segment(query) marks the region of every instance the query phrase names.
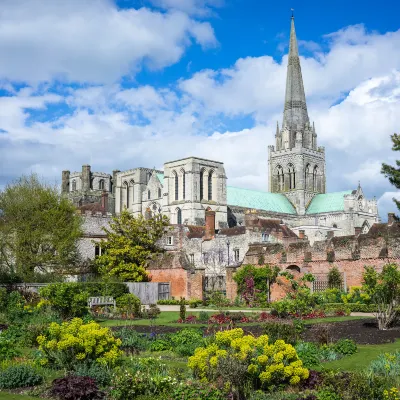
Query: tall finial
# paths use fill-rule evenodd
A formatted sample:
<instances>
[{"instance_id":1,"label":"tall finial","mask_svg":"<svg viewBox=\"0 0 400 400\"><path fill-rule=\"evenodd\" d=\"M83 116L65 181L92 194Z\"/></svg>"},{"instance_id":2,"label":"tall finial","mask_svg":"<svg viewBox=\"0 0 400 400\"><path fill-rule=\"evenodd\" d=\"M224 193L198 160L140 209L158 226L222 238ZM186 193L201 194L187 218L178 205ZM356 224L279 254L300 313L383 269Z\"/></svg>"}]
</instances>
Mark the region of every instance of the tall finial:
<instances>
[{"instance_id":1,"label":"tall finial","mask_svg":"<svg viewBox=\"0 0 400 400\"><path fill-rule=\"evenodd\" d=\"M276 131L276 135L279 135L279 122L277 121Z\"/></svg>"},{"instance_id":2,"label":"tall finial","mask_svg":"<svg viewBox=\"0 0 400 400\"><path fill-rule=\"evenodd\" d=\"M294 19L294 8L291 8L291 12L292 12L291 18Z\"/></svg>"}]
</instances>

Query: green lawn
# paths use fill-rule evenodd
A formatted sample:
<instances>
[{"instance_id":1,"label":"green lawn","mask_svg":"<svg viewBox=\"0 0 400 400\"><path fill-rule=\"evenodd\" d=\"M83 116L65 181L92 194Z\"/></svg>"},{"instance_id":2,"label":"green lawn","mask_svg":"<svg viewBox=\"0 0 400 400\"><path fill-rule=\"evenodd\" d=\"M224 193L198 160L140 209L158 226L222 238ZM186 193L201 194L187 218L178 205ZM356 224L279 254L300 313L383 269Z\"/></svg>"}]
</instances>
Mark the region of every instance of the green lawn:
<instances>
[{"instance_id":1,"label":"green lawn","mask_svg":"<svg viewBox=\"0 0 400 400\"><path fill-rule=\"evenodd\" d=\"M41 398L24 395L17 394L13 394L5 392L0 391L0 400L40 400Z\"/></svg>"},{"instance_id":2,"label":"green lawn","mask_svg":"<svg viewBox=\"0 0 400 400\"><path fill-rule=\"evenodd\" d=\"M400 349L400 340L395 341L397 342L378 345L358 345L358 352L350 356L345 357L342 359L330 362L324 363L319 366L319 369L333 369L347 371L360 371L368 367L371 362L372 361L377 358L380 354L388 352L394 352Z\"/></svg>"},{"instance_id":3,"label":"green lawn","mask_svg":"<svg viewBox=\"0 0 400 400\"><path fill-rule=\"evenodd\" d=\"M191 326L198 327L207 326L207 323L202 324L186 325L180 324L176 322L179 318L179 312L175 311L162 311L158 318L153 321L147 320L135 320L131 321L123 320L99 320L99 323L103 326L109 327L114 326L123 326L138 325L142 326L161 325L175 326L176 327ZM362 319L366 317L362 317L343 316L341 317L330 317L326 318L309 320L305 320L305 324L311 324L332 322L336 322L347 321L357 319ZM185 315L194 315L199 316L199 312L188 311ZM254 323L242 324L240 325L246 326L259 324L256 322L252 322ZM215 314L215 311L211 311L207 313L211 316L211 315Z\"/></svg>"}]
</instances>

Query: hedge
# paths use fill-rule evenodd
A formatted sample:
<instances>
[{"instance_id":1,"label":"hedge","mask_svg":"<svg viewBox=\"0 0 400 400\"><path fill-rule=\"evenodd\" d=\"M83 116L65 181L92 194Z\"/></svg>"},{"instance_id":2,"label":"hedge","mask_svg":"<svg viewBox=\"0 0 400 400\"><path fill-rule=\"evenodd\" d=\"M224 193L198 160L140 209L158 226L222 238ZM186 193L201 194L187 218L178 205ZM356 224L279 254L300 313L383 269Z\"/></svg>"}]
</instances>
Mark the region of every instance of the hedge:
<instances>
[{"instance_id":1,"label":"hedge","mask_svg":"<svg viewBox=\"0 0 400 400\"><path fill-rule=\"evenodd\" d=\"M328 309L333 310L336 308L340 309L345 308L349 310L351 311L349 312L362 312L369 313L376 312L377 310L377 305L375 304L369 304L349 303L327 303L323 305L323 309Z\"/></svg>"}]
</instances>

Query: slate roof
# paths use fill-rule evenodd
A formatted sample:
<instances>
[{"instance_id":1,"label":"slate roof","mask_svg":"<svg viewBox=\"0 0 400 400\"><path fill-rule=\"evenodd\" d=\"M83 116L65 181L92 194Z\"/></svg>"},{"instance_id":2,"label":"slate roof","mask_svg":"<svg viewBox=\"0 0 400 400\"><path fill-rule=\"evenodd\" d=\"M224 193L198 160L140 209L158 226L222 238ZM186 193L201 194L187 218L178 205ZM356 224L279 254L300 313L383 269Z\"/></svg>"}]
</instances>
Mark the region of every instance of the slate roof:
<instances>
[{"instance_id":1,"label":"slate roof","mask_svg":"<svg viewBox=\"0 0 400 400\"><path fill-rule=\"evenodd\" d=\"M347 195L352 194L352 190L347 191L337 192L322 194L318 194L314 196L306 210L306 214L312 214L328 212L340 211L344 211L344 196Z\"/></svg>"},{"instance_id":2,"label":"slate roof","mask_svg":"<svg viewBox=\"0 0 400 400\"><path fill-rule=\"evenodd\" d=\"M288 199L283 194L264 192L227 186L227 204L230 206L235 206L281 213L290 214L296 214L295 209Z\"/></svg>"},{"instance_id":3,"label":"slate roof","mask_svg":"<svg viewBox=\"0 0 400 400\"><path fill-rule=\"evenodd\" d=\"M164 179L164 174L160 173L158 173L156 174L158 178L162 185L163 185Z\"/></svg>"}]
</instances>

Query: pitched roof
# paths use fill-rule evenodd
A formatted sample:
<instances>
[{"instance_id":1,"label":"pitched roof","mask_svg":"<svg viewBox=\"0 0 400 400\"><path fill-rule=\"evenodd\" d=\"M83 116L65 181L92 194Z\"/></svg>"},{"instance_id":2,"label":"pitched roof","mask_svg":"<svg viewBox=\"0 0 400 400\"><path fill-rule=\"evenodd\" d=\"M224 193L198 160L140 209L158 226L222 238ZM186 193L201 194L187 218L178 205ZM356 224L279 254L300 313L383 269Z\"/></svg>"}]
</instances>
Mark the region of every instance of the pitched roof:
<instances>
[{"instance_id":1,"label":"pitched roof","mask_svg":"<svg viewBox=\"0 0 400 400\"><path fill-rule=\"evenodd\" d=\"M157 176L162 185L163 185L164 179L164 174L162 173L156 173Z\"/></svg>"},{"instance_id":2,"label":"pitched roof","mask_svg":"<svg viewBox=\"0 0 400 400\"><path fill-rule=\"evenodd\" d=\"M306 211L306 214L312 214L328 212L340 211L344 211L344 196L347 195L352 194L352 189L347 191L337 192L322 194L318 194L314 196L309 205Z\"/></svg>"},{"instance_id":3,"label":"pitched roof","mask_svg":"<svg viewBox=\"0 0 400 400\"><path fill-rule=\"evenodd\" d=\"M288 199L283 194L264 192L227 186L227 204L230 206L235 206L281 213L290 214L296 214L295 209Z\"/></svg>"}]
</instances>

